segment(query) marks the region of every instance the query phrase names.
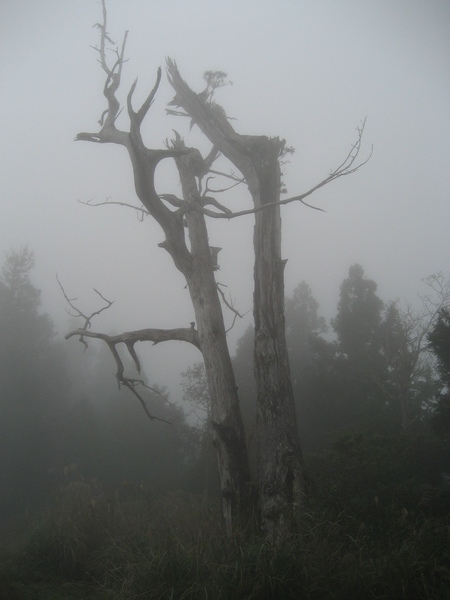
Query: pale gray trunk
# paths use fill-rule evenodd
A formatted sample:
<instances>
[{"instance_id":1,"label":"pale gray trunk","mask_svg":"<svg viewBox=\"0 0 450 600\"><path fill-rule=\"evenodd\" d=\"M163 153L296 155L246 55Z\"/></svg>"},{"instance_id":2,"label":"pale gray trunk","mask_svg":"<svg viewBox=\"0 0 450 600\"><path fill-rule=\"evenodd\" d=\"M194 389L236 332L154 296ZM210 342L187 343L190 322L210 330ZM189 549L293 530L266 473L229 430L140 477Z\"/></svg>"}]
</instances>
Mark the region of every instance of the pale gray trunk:
<instances>
[{"instance_id":1,"label":"pale gray trunk","mask_svg":"<svg viewBox=\"0 0 450 600\"><path fill-rule=\"evenodd\" d=\"M211 401L211 422L214 433L214 442L217 454L221 493L222 508L228 536L231 534L233 524L239 516L248 512L250 497L250 474L244 429L240 409L236 384L227 342L222 310L214 274L214 266L210 250L207 230L204 215L199 211L191 210L186 212L186 224L188 228L191 248L192 268L185 274L196 318L200 348L203 356ZM197 185L194 177L189 169L189 157L181 157L176 160L179 172L185 202L200 203Z\"/></svg>"},{"instance_id":2,"label":"pale gray trunk","mask_svg":"<svg viewBox=\"0 0 450 600\"><path fill-rule=\"evenodd\" d=\"M254 236L255 263L254 274L255 281L254 302L255 334L255 372L257 388L257 412L260 507L263 529L268 540L275 543L294 530L296 522L295 513L302 501L303 487L303 474L302 459L296 424L294 399L291 383L285 335L284 310L284 264L281 258L281 226L279 205L260 210L263 205L279 202L280 196L280 176L279 157L284 142L261 136L241 136L235 132L221 107L204 99L192 91L182 79L175 64L168 60L169 79L176 92L173 104L181 106L220 152L230 160L242 173L251 193L256 213Z\"/></svg>"},{"instance_id":3,"label":"pale gray trunk","mask_svg":"<svg viewBox=\"0 0 450 600\"><path fill-rule=\"evenodd\" d=\"M261 523L267 539L276 544L296 529L298 510L302 504L304 489L303 465L298 434L294 400L285 335L284 298L284 268L286 261L281 259L281 225L280 208L277 204L256 213L254 235L255 265L254 269L255 375L257 386L257 421ZM253 181L250 189L256 206L279 202L280 184L279 154L281 149L279 140L262 138L252 157L257 177Z\"/></svg>"}]
</instances>

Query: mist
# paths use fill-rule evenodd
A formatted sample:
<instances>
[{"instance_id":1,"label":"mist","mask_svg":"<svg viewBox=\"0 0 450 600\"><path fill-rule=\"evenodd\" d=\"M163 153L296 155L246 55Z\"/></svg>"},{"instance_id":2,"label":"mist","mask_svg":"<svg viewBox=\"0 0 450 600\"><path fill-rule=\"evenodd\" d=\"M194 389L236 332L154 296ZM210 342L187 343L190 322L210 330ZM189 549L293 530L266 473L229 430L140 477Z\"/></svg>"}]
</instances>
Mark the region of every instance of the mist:
<instances>
[{"instance_id":1,"label":"mist","mask_svg":"<svg viewBox=\"0 0 450 600\"><path fill-rule=\"evenodd\" d=\"M326 314L331 316L336 305L339 285L351 264L358 261L377 282L384 299L400 297L414 302L421 278L438 271L448 272L449 239L447 234L450 139L448 51L447 25L450 11L447 3L397 2L393 4L347 1L343 3L259 3L256 15L253 3L183 3L147 2L109 3L109 29L115 41L130 30L123 90L138 76L137 101L152 87L156 70L168 55L176 59L190 85L203 90L202 74L209 69L223 69L234 84L220 89L217 100L235 120L232 124L243 133L283 136L297 150L285 168L284 180L289 194L301 193L319 181L343 159L355 137L355 128L367 117L363 153L374 155L364 169L317 192L310 200L325 213L293 203L282 210L287 296L301 280L308 281ZM57 272L68 292L90 309L97 301L90 291L95 287L115 303L97 324L102 330L184 326L193 320L183 280L160 247L161 234L150 220L140 224L132 210L115 207L89 208L79 202L111 200L133 203L135 199L131 170L121 148L72 142L76 132L94 130L104 106L102 95L103 76L94 50L99 7L95 2L42 2L3 2L1 29L2 132L2 197L1 246L3 252L27 243L36 255L35 281L43 291L44 304L63 335L67 330L66 306L54 277ZM251 310L252 264L252 216L226 223L211 222L211 244L222 248L220 277L242 314ZM149 142L159 147L181 121L163 114L172 92L165 81L145 125ZM152 355L160 380L170 385L173 374L186 366L185 349L174 348L181 367L164 372L167 356ZM177 185L167 166L157 175L160 193L177 192ZM236 193L232 208L250 207L245 189ZM229 338L236 340L250 321L237 325ZM195 127L189 140L199 139Z\"/></svg>"},{"instance_id":2,"label":"mist","mask_svg":"<svg viewBox=\"0 0 450 600\"><path fill-rule=\"evenodd\" d=\"M281 137L295 152L287 156L282 169L285 198L308 191L343 162L364 123L360 161L368 161L352 175L336 179L305 199L311 207L296 201L281 207L287 326L295 395L306 399L300 410L300 432L308 455L332 449L337 471L343 457L358 457L362 471L381 457L378 446L365 445L357 435L397 436L406 419L389 395L364 386L347 388L339 374L346 360L355 362L341 373L367 372L359 361L357 344L345 348L345 336L339 328L345 283L361 284L378 308L367 320L377 333L364 341L378 348L388 322L424 324L430 274L448 282L450 247L448 228L450 212L450 70L449 2L341 0L323 2L182 0L108 0L108 33L118 45L128 30L126 57L119 94L122 104L137 78L133 104L139 107L153 87L159 66L163 71L161 85L142 127L144 141L150 148L163 148L175 130L205 155L211 147L195 124L165 112L174 94L165 74L166 57L174 58L186 83L198 94L205 88L204 71L225 71L229 83L215 91L215 101L223 107L239 135ZM53 435L41 458L58 481L83 486L88 499L107 505L124 481L132 480L132 500L153 497L155 489L213 496L218 490L206 420L195 409L196 387L185 386L191 367L202 360L200 351L182 342L136 345L146 383L155 421L144 418L136 398L117 388L115 362L99 340L89 340L88 348L66 334L84 324L79 314L90 315L110 300L111 306L93 319L91 329L109 334L148 328L188 328L195 318L185 279L161 246L165 234L151 217L142 218L129 159L122 146L74 141L79 132L97 131L106 103L103 93L105 75L97 58L102 4L88 0L3 0L0 10L0 129L3 137L0 152L0 266L26 246L36 259L29 271L33 309L31 321L45 330L46 364L36 379L47 373L52 410L40 417L27 414L26 427L41 418ZM228 339L239 385L250 452L254 451L255 393L251 355L254 257L253 240L254 214L234 219L208 219L209 245L221 248L216 279L233 310L223 306ZM447 467L442 448L430 432L445 382L438 356L427 350L423 373L414 380L418 427L413 434L426 436L426 456L439 456L432 469L420 463L417 488L410 492L417 505L426 485L438 488L438 477ZM159 163L155 180L157 194L182 194L174 162ZM234 212L253 208L249 190L242 184L216 198ZM28 344L25 328L12 356L4 333L5 378L19 376L20 343ZM346 511L351 504L352 477L336 482ZM11 460L12 471L27 461L27 448L19 447ZM40 337L24 353L31 374ZM46 503L50 483L36 488L36 506ZM313 473L328 474L325 458L311 459ZM52 448L62 448L60 436L67 435L68 446L53 465ZM410 471L402 463L383 491ZM0 296L13 290L4 275L0 279ZM128 130L126 110L117 118L117 127ZM154 475L154 485L142 484L149 469ZM216 165L226 172L230 166L222 156ZM222 188L225 178L216 177L210 187ZM349 438L334 445L336 431ZM83 448L95 449L95 460ZM30 441L28 456L36 450Z\"/></svg>"}]
</instances>

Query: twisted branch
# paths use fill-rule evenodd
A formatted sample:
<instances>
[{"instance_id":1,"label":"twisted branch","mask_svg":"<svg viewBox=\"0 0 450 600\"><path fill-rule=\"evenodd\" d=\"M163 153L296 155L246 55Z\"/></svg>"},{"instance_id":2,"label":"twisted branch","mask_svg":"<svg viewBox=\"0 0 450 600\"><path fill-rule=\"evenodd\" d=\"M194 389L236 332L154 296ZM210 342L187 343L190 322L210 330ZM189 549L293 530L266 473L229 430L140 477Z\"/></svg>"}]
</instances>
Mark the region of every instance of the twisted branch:
<instances>
[{"instance_id":1,"label":"twisted branch","mask_svg":"<svg viewBox=\"0 0 450 600\"><path fill-rule=\"evenodd\" d=\"M199 210L208 217L219 219L231 219L259 212L270 207L285 205L294 202L300 202L309 208L325 213L324 209L317 207L305 202L306 198L322 187L341 177L354 173L367 163L370 159L373 152L373 148L365 159L355 165L361 149L362 138L366 122L365 118L361 125L357 127L358 136L356 141L352 146L344 161L327 176L327 177L304 193L285 199L275 202L269 203L250 209L233 212L227 209L226 213L219 213L196 205L194 210ZM212 201L208 204L214 204Z\"/></svg>"},{"instance_id":2,"label":"twisted branch","mask_svg":"<svg viewBox=\"0 0 450 600\"><path fill-rule=\"evenodd\" d=\"M137 342L150 341L155 345L162 342L174 340L179 341L186 341L199 348L198 334L195 328L195 324L191 323L190 328L164 329L143 329L115 335L109 335L99 332L90 331L93 318L111 307L113 302L104 297L98 290L94 290L106 304L102 307L88 315L79 309L75 304L76 297L70 299L57 276L57 281L63 295L71 310L71 316L84 319L83 326L66 334L65 339L77 336L87 350L88 344L85 338L101 339L107 345L116 363L116 377L119 387L124 386L137 398L151 420L158 420L168 423L170 422L153 415L149 412L144 400L137 390L138 386L144 387L160 395L167 401L162 394L146 384L143 380L130 378L125 375L125 369L123 361L118 352L116 345L124 343L138 373L141 373L141 364L134 347Z\"/></svg>"}]
</instances>

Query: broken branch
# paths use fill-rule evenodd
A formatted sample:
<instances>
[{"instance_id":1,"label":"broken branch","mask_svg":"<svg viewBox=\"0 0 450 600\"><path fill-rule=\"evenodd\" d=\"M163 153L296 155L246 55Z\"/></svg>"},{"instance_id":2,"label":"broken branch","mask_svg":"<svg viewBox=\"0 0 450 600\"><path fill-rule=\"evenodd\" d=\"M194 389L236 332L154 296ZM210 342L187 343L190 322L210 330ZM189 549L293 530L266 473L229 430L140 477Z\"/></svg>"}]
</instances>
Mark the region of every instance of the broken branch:
<instances>
[{"instance_id":1,"label":"broken branch","mask_svg":"<svg viewBox=\"0 0 450 600\"><path fill-rule=\"evenodd\" d=\"M84 318L84 323L83 327L78 330L81 331L86 331L91 325L91 321L93 317L98 315L105 310L109 309L112 305L114 301L111 301L105 298L99 291L94 288L94 292L105 302L105 306L102 307L90 315L86 315L77 307L73 303L77 298L69 298L66 293L64 288L61 283L57 274L56 276L57 282L62 292L64 297L74 313L68 313L72 315L71 316Z\"/></svg>"},{"instance_id":2,"label":"broken branch","mask_svg":"<svg viewBox=\"0 0 450 600\"><path fill-rule=\"evenodd\" d=\"M172 424L172 422L156 416L150 413L144 400L141 396L136 389L136 385L141 385L160 395L167 401L167 399L159 392L155 392L155 390L149 386L147 386L142 380L124 379L121 383L130 390L131 393L137 398L150 420L157 420L168 424Z\"/></svg>"},{"instance_id":3,"label":"broken branch","mask_svg":"<svg viewBox=\"0 0 450 600\"><path fill-rule=\"evenodd\" d=\"M142 214L142 216L148 216L150 213L144 208L123 202L116 201L112 201L107 198L107 200L100 202L95 202L91 200L87 201L82 201L78 200L79 203L88 206L95 207L107 205L110 206L120 206L130 208Z\"/></svg>"},{"instance_id":4,"label":"broken branch","mask_svg":"<svg viewBox=\"0 0 450 600\"><path fill-rule=\"evenodd\" d=\"M361 126L357 127L358 137L356 142L352 145L350 150L343 162L328 175L327 177L304 193L285 199L275 202L264 204L254 208L235 212L229 211L223 213L219 213L207 209L203 207L196 206L195 209L201 211L207 216L214 218L223 218L230 219L259 212L270 207L285 205L295 201L300 202L309 208L325 213L324 209L317 207L305 202L306 198L322 187L335 180L341 177L349 175L357 171L369 161L373 152L373 147L367 158L355 166L353 166L360 152L362 140L366 119L364 119ZM208 204L216 205L214 201Z\"/></svg>"},{"instance_id":5,"label":"broken branch","mask_svg":"<svg viewBox=\"0 0 450 600\"><path fill-rule=\"evenodd\" d=\"M246 313L242 314L236 309L234 308L233 301L228 301L225 294L220 286L224 286L225 285L218 282L217 285L217 289L223 301L226 306L234 315L232 323L230 327L226 331L227 334L234 326L237 318L243 318Z\"/></svg>"},{"instance_id":6,"label":"broken branch","mask_svg":"<svg viewBox=\"0 0 450 600\"><path fill-rule=\"evenodd\" d=\"M74 330L65 335L65 340L75 336L84 336L105 341L108 345L115 346L120 343L124 343L128 348L137 342L150 341L155 345L165 341L186 341L199 348L198 334L193 322L190 328L160 329L154 329L150 328L121 333L116 335L108 335L103 333L90 331L83 328ZM103 309L92 314L99 314ZM141 368L136 364L138 371Z\"/></svg>"},{"instance_id":7,"label":"broken branch","mask_svg":"<svg viewBox=\"0 0 450 600\"><path fill-rule=\"evenodd\" d=\"M154 345L164 341L175 340L188 342L199 348L198 334L195 328L195 324L191 323L190 328L181 328L168 330L158 329L145 329L114 335L108 335L104 333L89 331L93 317L108 309L114 303L103 296L98 290L94 289L106 305L88 315L83 312L74 304L76 298L69 298L58 277L57 278L58 284L68 304L73 311L72 316L81 318L85 321L82 327L66 334L65 339L78 336L81 343L87 348L86 337L103 340L108 347L116 363L116 377L118 384L127 387L140 402L149 418L169 422L150 414L142 397L136 389L136 385L141 385L155 391L140 380L130 378L125 376L125 368L116 346L121 343L125 345L138 373L141 373L141 365L134 346L138 341L152 341Z\"/></svg>"}]
</instances>

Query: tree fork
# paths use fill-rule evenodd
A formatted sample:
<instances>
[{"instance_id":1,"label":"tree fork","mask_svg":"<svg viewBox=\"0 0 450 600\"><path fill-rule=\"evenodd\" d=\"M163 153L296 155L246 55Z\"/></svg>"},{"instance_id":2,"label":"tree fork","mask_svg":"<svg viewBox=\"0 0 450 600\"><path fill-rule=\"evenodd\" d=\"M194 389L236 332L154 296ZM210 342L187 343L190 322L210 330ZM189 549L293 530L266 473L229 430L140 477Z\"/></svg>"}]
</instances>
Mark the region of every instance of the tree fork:
<instances>
[{"instance_id":1,"label":"tree fork","mask_svg":"<svg viewBox=\"0 0 450 600\"><path fill-rule=\"evenodd\" d=\"M226 340L226 335L204 218L201 211L190 210L191 206L197 204L199 195L195 177L205 175L217 154L215 148L204 161L199 152L194 150L196 160L192 161L193 149L186 149L180 140L169 148L159 150L147 148L142 140L141 125L152 103L161 79L161 72L159 68L154 86L147 98L137 111L133 110L132 101L136 83L132 85L127 97L127 107L130 124L129 132L117 130L116 120L120 112L120 105L116 93L120 85L126 35L120 52L116 50L117 59L112 67L107 66L105 44L111 41L106 30L106 16L105 0L102 0L103 14L103 23L98 25L101 39L99 49L100 63L107 76L103 91L108 106L100 120L100 131L96 133L81 132L75 139L99 143L115 143L126 147L132 164L136 193L146 210L160 225L165 235L165 240L159 245L169 252L177 269L183 274L187 282L196 316L198 331L194 333L189 330L188 337L195 335L195 340L203 354L212 401L212 417L215 427L223 510L228 535L232 532L233 523L247 504L250 477L244 431L237 396L237 390ZM163 203L164 197L156 193L154 182L155 169L160 161L169 157L177 159L182 178L184 199L176 210L172 210ZM110 343L110 348L116 360L119 376L135 394L131 381L125 378L114 344ZM206 172L201 174L193 168L193 164L199 159ZM190 240L190 249L187 245L184 218L187 224ZM81 337L89 335L83 330L74 334ZM108 341L101 333L94 336ZM206 200L202 200L199 205L201 209ZM134 353L132 343L127 347Z\"/></svg>"},{"instance_id":2,"label":"tree fork","mask_svg":"<svg viewBox=\"0 0 450 600\"><path fill-rule=\"evenodd\" d=\"M188 87L181 77L174 62L168 61L169 79L177 93L173 102L182 106L209 139L242 173L251 193L255 210L254 248L255 256L254 279L255 283L254 300L255 340L254 350L257 391L257 420L259 483L259 496L262 528L267 540L272 543L277 543L295 529L295 509L301 505L304 488L302 457L296 424L294 399L290 375L285 335L284 312L284 262L281 258L281 223L279 202L281 185L279 159L284 143L277 138L271 139L264 136L242 136L236 133L229 123L224 111L215 105L208 104ZM259 210L267 204L267 208Z\"/></svg>"}]
</instances>

